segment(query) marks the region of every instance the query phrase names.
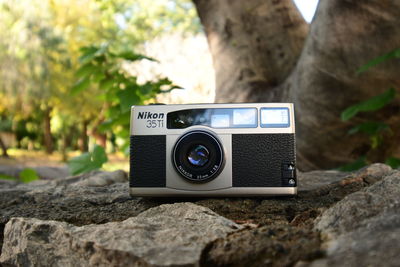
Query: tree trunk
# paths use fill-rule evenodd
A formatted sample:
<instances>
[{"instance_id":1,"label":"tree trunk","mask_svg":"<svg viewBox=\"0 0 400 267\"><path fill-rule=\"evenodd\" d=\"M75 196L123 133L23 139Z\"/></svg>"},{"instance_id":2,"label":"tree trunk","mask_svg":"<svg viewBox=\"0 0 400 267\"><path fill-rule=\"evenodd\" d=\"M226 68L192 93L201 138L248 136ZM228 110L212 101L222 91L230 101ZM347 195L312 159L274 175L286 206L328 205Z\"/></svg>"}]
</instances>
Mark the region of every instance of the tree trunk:
<instances>
[{"instance_id":1,"label":"tree trunk","mask_svg":"<svg viewBox=\"0 0 400 267\"><path fill-rule=\"evenodd\" d=\"M67 150L68 146L67 146L68 144L67 135L68 134L64 133L62 135L62 147L61 145L62 160L63 162L67 162L68 160L68 155Z\"/></svg>"},{"instance_id":2,"label":"tree trunk","mask_svg":"<svg viewBox=\"0 0 400 267\"><path fill-rule=\"evenodd\" d=\"M7 147L3 141L0 135L0 147L2 150L2 156L8 158L9 156L7 152Z\"/></svg>"},{"instance_id":3,"label":"tree trunk","mask_svg":"<svg viewBox=\"0 0 400 267\"><path fill-rule=\"evenodd\" d=\"M88 124L89 122L85 120L85 121L82 122L82 130L81 135L79 141L79 148L81 152L87 152L88 150L88 128L87 130Z\"/></svg>"},{"instance_id":4,"label":"tree trunk","mask_svg":"<svg viewBox=\"0 0 400 267\"><path fill-rule=\"evenodd\" d=\"M51 117L50 112L51 114L51 108L47 108L44 112L44 141L45 149L47 154L52 154L54 150L53 138L51 132Z\"/></svg>"},{"instance_id":5,"label":"tree trunk","mask_svg":"<svg viewBox=\"0 0 400 267\"><path fill-rule=\"evenodd\" d=\"M304 20L292 0L252 0L248 1L214 0L194 0L207 36L210 49L213 57L216 76L216 102L234 102L251 101L260 94L267 93L271 101L279 97L274 94L278 92L274 89L285 80L294 67L301 52L308 30L308 25Z\"/></svg>"},{"instance_id":6,"label":"tree trunk","mask_svg":"<svg viewBox=\"0 0 400 267\"><path fill-rule=\"evenodd\" d=\"M194 0L207 36L216 71L216 102L291 102L295 103L298 167L303 170L335 167L354 160L367 152L369 139L346 135L351 123L343 123L340 119L340 113L348 106L381 93L391 87L400 88L400 80L398 75L400 68L400 61L389 61L360 75L356 74L357 69L371 59L400 47L400 2L393 0L375 0L367 1L345 0L320 0L317 10L305 42L304 42L308 27L292 2L288 0L281 1L273 0L263 1L259 0L239 1L217 0ZM396 101L382 113L372 113L359 117L358 123L369 120L379 120L399 124L399 112L400 102ZM393 139L387 149L392 151L394 147L398 148L399 140Z\"/></svg>"}]
</instances>

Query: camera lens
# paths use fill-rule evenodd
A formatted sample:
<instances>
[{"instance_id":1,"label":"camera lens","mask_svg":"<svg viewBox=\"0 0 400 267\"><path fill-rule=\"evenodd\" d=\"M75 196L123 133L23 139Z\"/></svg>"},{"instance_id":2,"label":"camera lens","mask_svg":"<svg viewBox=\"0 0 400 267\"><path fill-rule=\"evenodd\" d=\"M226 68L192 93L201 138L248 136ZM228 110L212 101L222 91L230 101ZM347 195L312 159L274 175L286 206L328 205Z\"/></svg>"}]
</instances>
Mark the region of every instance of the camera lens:
<instances>
[{"instance_id":1,"label":"camera lens","mask_svg":"<svg viewBox=\"0 0 400 267\"><path fill-rule=\"evenodd\" d=\"M201 145L196 145L190 150L188 155L187 157L190 163L195 166L197 167L201 167L205 165L208 161L209 157L209 152L207 148L205 146Z\"/></svg>"},{"instance_id":2,"label":"camera lens","mask_svg":"<svg viewBox=\"0 0 400 267\"><path fill-rule=\"evenodd\" d=\"M185 134L178 139L172 152L172 157L175 169L182 177L192 182L206 182L215 178L222 171L224 163L224 155L222 146L218 138L208 131L195 130Z\"/></svg>"}]
</instances>

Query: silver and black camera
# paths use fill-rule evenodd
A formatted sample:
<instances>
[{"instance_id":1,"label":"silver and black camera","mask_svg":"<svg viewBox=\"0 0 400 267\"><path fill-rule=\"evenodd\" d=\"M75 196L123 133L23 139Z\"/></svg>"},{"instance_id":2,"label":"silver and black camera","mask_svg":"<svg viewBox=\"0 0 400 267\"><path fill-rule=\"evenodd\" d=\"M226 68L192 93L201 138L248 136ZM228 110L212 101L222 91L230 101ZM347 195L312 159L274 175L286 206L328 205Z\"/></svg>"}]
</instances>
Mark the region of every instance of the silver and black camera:
<instances>
[{"instance_id":1,"label":"silver and black camera","mask_svg":"<svg viewBox=\"0 0 400 267\"><path fill-rule=\"evenodd\" d=\"M130 192L132 196L169 196L173 195L190 196L247 196L292 195L297 193L294 114L293 103L251 103L249 104L210 104L133 106L131 111L130 178Z\"/></svg>"}]
</instances>

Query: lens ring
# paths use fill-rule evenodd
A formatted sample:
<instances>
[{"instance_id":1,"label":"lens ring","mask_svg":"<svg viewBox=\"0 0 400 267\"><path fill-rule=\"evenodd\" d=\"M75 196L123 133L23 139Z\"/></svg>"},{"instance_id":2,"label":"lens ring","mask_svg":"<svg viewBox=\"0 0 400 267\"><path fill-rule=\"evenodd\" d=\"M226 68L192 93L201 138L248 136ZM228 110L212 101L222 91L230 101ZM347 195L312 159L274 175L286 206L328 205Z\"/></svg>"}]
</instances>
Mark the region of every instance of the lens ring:
<instances>
[{"instance_id":1,"label":"lens ring","mask_svg":"<svg viewBox=\"0 0 400 267\"><path fill-rule=\"evenodd\" d=\"M214 135L206 131L196 130L187 133L180 137L176 143L172 153L172 155L174 166L178 173L184 178L192 182L206 182L213 179L222 171L224 164L224 155L221 143ZM193 161L192 163L189 156L197 147L203 152L205 147L209 155L204 154L203 161ZM206 156L207 160L204 160Z\"/></svg>"}]
</instances>

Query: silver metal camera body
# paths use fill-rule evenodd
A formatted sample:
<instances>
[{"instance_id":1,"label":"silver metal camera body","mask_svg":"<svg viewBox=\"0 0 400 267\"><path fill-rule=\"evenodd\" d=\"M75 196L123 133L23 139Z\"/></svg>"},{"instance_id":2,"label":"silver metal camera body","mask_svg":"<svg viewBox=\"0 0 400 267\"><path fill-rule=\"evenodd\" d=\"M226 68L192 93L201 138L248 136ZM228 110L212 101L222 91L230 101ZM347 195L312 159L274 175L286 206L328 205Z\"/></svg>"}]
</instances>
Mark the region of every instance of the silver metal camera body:
<instances>
[{"instance_id":1,"label":"silver metal camera body","mask_svg":"<svg viewBox=\"0 0 400 267\"><path fill-rule=\"evenodd\" d=\"M297 187L295 149L295 127L293 103L244 103L242 104L206 104L133 106L131 111L130 178L130 195L135 196L255 196L280 195L293 195L297 193Z\"/></svg>"}]
</instances>

